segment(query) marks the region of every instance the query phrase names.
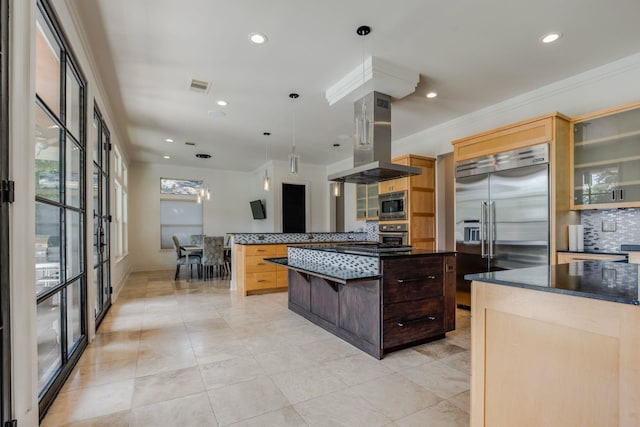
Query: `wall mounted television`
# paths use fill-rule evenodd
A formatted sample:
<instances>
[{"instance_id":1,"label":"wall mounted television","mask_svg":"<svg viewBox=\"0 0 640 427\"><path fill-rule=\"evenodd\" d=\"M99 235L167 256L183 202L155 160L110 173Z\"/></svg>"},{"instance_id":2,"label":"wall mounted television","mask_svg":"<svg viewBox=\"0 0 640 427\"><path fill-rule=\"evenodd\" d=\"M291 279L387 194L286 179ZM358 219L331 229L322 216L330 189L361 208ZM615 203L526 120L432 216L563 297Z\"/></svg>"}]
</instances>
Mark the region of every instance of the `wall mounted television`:
<instances>
[{"instance_id":1,"label":"wall mounted television","mask_svg":"<svg viewBox=\"0 0 640 427\"><path fill-rule=\"evenodd\" d=\"M261 200L255 200L250 202L251 209L253 217L253 219L259 220L260 219L266 219L266 212L263 204Z\"/></svg>"}]
</instances>

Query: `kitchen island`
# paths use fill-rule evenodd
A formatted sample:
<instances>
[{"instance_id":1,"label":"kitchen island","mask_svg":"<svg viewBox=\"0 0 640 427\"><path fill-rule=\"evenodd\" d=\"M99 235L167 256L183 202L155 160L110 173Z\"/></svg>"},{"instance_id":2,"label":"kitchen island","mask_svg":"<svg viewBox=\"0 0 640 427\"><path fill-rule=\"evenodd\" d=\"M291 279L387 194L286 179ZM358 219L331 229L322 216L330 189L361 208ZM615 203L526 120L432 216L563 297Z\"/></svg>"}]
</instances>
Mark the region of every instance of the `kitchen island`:
<instances>
[{"instance_id":1,"label":"kitchen island","mask_svg":"<svg viewBox=\"0 0 640 427\"><path fill-rule=\"evenodd\" d=\"M582 262L469 275L467 279L472 281L471 426L640 426L640 308L637 265L615 262L587 261Z\"/></svg>"},{"instance_id":2,"label":"kitchen island","mask_svg":"<svg viewBox=\"0 0 640 427\"><path fill-rule=\"evenodd\" d=\"M379 359L389 352L421 343L443 338L447 332L455 329L455 253L450 251L406 250L398 252L376 252L371 249L377 245L319 245L310 247L288 247L288 258L276 258L267 260L288 269L289 291L288 308L371 355Z\"/></svg>"}]
</instances>

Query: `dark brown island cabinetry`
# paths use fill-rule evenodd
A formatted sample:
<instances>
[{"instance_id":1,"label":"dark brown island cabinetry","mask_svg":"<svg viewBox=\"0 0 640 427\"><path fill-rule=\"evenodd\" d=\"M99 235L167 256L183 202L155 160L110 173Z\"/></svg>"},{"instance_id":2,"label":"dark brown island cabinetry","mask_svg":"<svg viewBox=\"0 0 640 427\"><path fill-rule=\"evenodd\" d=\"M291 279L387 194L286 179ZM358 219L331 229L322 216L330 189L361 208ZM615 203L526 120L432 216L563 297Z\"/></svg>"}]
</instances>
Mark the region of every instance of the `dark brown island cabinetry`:
<instances>
[{"instance_id":1,"label":"dark brown island cabinetry","mask_svg":"<svg viewBox=\"0 0 640 427\"><path fill-rule=\"evenodd\" d=\"M451 253L434 253L425 251L422 255L380 257L380 278L339 282L328 277L295 269L289 269L289 308L309 320L373 356L380 359L389 352L414 345L442 338L447 332L455 329L455 255Z\"/></svg>"}]
</instances>

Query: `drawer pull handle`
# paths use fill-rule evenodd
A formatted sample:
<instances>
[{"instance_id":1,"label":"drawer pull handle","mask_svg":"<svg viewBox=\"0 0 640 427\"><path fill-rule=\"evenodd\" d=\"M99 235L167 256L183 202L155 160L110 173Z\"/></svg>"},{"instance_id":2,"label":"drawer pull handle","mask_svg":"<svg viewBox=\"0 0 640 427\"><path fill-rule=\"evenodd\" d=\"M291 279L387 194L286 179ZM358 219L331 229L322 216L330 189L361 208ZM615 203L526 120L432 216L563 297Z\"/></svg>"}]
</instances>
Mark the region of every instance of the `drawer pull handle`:
<instances>
[{"instance_id":1,"label":"drawer pull handle","mask_svg":"<svg viewBox=\"0 0 640 427\"><path fill-rule=\"evenodd\" d=\"M437 318L434 316L428 316L424 317L396 323L398 327L403 327L406 325L423 321L435 321Z\"/></svg>"},{"instance_id":2,"label":"drawer pull handle","mask_svg":"<svg viewBox=\"0 0 640 427\"><path fill-rule=\"evenodd\" d=\"M261 283L267 282L267 280L261 279L256 282Z\"/></svg>"},{"instance_id":3,"label":"drawer pull handle","mask_svg":"<svg viewBox=\"0 0 640 427\"><path fill-rule=\"evenodd\" d=\"M417 281L429 280L433 280L437 277L433 275L429 275L425 277L410 278L406 279L398 279L398 283L402 284L405 283Z\"/></svg>"},{"instance_id":4,"label":"drawer pull handle","mask_svg":"<svg viewBox=\"0 0 640 427\"><path fill-rule=\"evenodd\" d=\"M266 265L266 263L262 262L261 262L256 265L261 265L259 266L263 265Z\"/></svg>"}]
</instances>

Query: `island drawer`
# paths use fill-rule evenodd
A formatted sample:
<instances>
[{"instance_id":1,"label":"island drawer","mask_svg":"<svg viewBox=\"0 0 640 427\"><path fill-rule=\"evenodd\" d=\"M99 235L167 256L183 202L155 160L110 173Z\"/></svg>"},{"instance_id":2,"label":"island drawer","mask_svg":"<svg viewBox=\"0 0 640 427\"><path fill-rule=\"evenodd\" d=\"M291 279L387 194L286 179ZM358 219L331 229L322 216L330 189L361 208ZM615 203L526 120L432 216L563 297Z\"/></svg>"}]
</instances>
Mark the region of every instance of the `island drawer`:
<instances>
[{"instance_id":1,"label":"island drawer","mask_svg":"<svg viewBox=\"0 0 640 427\"><path fill-rule=\"evenodd\" d=\"M272 272L276 272L276 266L264 260L264 256L260 255L255 256L247 256L245 259L245 271L248 273Z\"/></svg>"},{"instance_id":2,"label":"island drawer","mask_svg":"<svg viewBox=\"0 0 640 427\"><path fill-rule=\"evenodd\" d=\"M395 303L444 295L443 286L443 266L441 257L436 258L423 258L383 264L383 280L384 286L383 293L384 303Z\"/></svg>"},{"instance_id":3,"label":"island drawer","mask_svg":"<svg viewBox=\"0 0 640 427\"><path fill-rule=\"evenodd\" d=\"M268 289L272 289L277 287L277 273L273 272L269 272L267 273L246 273L245 278L246 282L251 284L247 290Z\"/></svg>"},{"instance_id":4,"label":"island drawer","mask_svg":"<svg viewBox=\"0 0 640 427\"><path fill-rule=\"evenodd\" d=\"M416 341L425 340L444 333L444 323L443 300L442 296L423 300L394 304L384 308L383 335L383 347L388 348L408 344Z\"/></svg>"},{"instance_id":5,"label":"island drawer","mask_svg":"<svg viewBox=\"0 0 640 427\"><path fill-rule=\"evenodd\" d=\"M253 256L258 255L270 257L276 255L276 245L247 245L245 248L245 256Z\"/></svg>"}]
</instances>

